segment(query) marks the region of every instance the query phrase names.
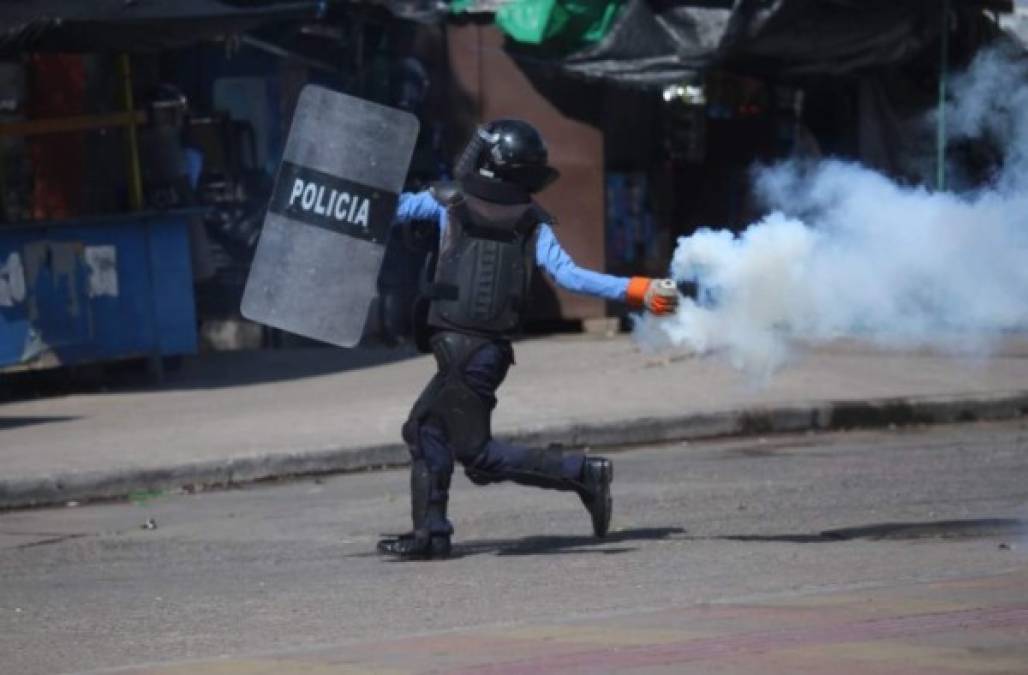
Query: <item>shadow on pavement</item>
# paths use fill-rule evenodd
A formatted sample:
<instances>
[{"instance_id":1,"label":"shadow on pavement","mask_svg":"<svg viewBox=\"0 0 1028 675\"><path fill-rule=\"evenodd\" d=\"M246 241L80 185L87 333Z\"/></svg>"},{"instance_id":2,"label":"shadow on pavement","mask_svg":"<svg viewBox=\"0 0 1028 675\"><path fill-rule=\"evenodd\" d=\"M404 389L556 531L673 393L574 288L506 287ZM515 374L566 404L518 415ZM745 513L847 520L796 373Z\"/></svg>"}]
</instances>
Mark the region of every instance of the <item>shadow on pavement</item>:
<instances>
[{"instance_id":1,"label":"shadow on pavement","mask_svg":"<svg viewBox=\"0 0 1028 675\"><path fill-rule=\"evenodd\" d=\"M635 551L635 547L610 545L630 542L663 540L686 534L686 530L678 527L662 527L658 528L641 528L611 532L602 539L591 536L562 536L556 535L534 536L517 539L455 541L449 560L479 555L516 556L580 554L610 555ZM379 555L375 552L363 552L345 556L355 558L382 557L383 561L394 563L419 562L424 561L406 561ZM383 534L382 537L394 537L398 534Z\"/></svg>"},{"instance_id":2,"label":"shadow on pavement","mask_svg":"<svg viewBox=\"0 0 1028 675\"><path fill-rule=\"evenodd\" d=\"M860 539L873 540L900 540L978 538L994 536L1022 535L1028 533L1028 522L1018 519L1002 518L886 523L828 530L818 533L767 535L730 535L697 537L694 539L709 539L748 542L824 543L848 541Z\"/></svg>"},{"instance_id":3,"label":"shadow on pavement","mask_svg":"<svg viewBox=\"0 0 1028 675\"><path fill-rule=\"evenodd\" d=\"M460 557L485 554L494 554L498 556L518 556L589 553L607 555L634 551L635 547L610 545L642 541L652 541L666 539L676 535L683 535L687 532L683 528L674 527L642 528L610 532L605 538L599 539L593 536L561 536L557 535L533 536L517 539L457 542L454 546L454 557Z\"/></svg>"},{"instance_id":4,"label":"shadow on pavement","mask_svg":"<svg viewBox=\"0 0 1028 675\"><path fill-rule=\"evenodd\" d=\"M0 431L13 429L18 427L76 420L79 416L44 416L12 417L0 416Z\"/></svg>"}]
</instances>

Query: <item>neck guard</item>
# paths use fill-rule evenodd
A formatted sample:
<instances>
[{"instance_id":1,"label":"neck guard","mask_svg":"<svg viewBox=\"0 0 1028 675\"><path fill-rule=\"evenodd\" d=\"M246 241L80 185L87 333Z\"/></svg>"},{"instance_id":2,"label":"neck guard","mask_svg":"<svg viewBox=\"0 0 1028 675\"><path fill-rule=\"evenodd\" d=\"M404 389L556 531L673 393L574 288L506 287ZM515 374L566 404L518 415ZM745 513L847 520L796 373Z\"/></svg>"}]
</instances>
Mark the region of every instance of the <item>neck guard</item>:
<instances>
[{"instance_id":1,"label":"neck guard","mask_svg":"<svg viewBox=\"0 0 1028 675\"><path fill-rule=\"evenodd\" d=\"M520 186L511 182L488 178L474 174L470 174L463 177L460 182L462 191L484 200L502 204L519 204L531 202L530 193Z\"/></svg>"}]
</instances>

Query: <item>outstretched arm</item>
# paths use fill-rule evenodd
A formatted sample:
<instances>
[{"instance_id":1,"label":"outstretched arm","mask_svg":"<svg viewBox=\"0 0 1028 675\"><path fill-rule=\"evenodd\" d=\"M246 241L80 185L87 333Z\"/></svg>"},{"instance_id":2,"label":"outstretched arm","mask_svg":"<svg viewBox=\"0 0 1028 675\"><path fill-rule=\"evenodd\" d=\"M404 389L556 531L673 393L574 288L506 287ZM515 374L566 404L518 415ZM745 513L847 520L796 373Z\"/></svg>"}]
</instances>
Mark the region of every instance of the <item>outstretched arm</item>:
<instances>
[{"instance_id":1,"label":"outstretched arm","mask_svg":"<svg viewBox=\"0 0 1028 675\"><path fill-rule=\"evenodd\" d=\"M590 295L614 301L625 301L629 279L597 272L578 266L560 244L549 225L543 224L539 226L536 250L536 263L547 272L557 285L566 290L582 294Z\"/></svg>"},{"instance_id":2,"label":"outstretched arm","mask_svg":"<svg viewBox=\"0 0 1028 675\"><path fill-rule=\"evenodd\" d=\"M677 293L672 285L670 289L658 280L641 277L623 277L597 272L578 266L560 244L549 225L543 224L539 226L536 251L536 263L547 272L560 287L570 291L616 301L622 301L634 307L645 308L655 314L668 314L673 312L677 304Z\"/></svg>"}]
</instances>

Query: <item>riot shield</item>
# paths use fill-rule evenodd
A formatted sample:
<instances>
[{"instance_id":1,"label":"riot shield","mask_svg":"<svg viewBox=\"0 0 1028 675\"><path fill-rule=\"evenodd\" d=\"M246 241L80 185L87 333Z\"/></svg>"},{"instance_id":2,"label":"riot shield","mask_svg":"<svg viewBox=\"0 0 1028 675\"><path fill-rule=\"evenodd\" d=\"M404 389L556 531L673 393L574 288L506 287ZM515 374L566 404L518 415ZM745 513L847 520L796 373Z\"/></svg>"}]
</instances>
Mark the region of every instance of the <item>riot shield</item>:
<instances>
[{"instance_id":1,"label":"riot shield","mask_svg":"<svg viewBox=\"0 0 1028 675\"><path fill-rule=\"evenodd\" d=\"M383 257L400 190L406 177L418 131L418 122L414 115L308 84L301 92L243 297L241 310L243 317L297 334L345 347L354 346L361 338Z\"/></svg>"}]
</instances>

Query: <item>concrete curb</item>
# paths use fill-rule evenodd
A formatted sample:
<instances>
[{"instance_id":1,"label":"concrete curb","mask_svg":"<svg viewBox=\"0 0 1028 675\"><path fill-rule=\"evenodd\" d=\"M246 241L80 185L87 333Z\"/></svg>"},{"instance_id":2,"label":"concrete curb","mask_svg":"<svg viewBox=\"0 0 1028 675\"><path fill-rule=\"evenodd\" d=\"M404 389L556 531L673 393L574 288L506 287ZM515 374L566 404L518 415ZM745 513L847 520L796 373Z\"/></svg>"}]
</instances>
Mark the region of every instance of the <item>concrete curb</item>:
<instances>
[{"instance_id":1,"label":"concrete curb","mask_svg":"<svg viewBox=\"0 0 1028 675\"><path fill-rule=\"evenodd\" d=\"M812 430L828 430L1010 419L1028 416L1028 391L999 394L825 402L608 422L558 425L537 429L523 429L502 435L514 441L531 445L557 444L569 447L603 447ZM161 468L126 468L92 472L58 473L36 477L0 478L0 509L6 509L123 497L135 492L247 483L276 478L365 470L407 464L407 448L400 443L357 448L336 448L304 452L282 453L180 464Z\"/></svg>"}]
</instances>

